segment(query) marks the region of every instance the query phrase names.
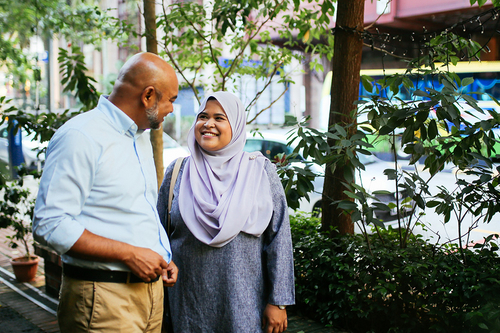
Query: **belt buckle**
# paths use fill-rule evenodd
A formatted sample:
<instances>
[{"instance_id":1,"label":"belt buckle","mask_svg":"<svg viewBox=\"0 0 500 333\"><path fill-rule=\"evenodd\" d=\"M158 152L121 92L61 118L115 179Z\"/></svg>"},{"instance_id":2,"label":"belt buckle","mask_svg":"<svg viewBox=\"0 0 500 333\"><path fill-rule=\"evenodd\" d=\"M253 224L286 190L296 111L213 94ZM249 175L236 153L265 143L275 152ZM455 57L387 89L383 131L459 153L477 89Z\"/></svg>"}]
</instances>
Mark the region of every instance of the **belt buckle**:
<instances>
[{"instance_id":1,"label":"belt buckle","mask_svg":"<svg viewBox=\"0 0 500 333\"><path fill-rule=\"evenodd\" d=\"M130 282L131 275L132 273L131 272L127 272L127 276L126 283L129 284Z\"/></svg>"}]
</instances>

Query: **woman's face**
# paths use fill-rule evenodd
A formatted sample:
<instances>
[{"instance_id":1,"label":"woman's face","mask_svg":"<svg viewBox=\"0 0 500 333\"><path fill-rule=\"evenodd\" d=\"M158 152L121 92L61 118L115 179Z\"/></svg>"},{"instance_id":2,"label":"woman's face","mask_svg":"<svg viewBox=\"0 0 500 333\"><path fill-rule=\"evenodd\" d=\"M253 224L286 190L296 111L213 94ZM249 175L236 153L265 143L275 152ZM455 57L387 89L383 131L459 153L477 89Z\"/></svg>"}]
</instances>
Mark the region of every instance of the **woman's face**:
<instances>
[{"instance_id":1,"label":"woman's face","mask_svg":"<svg viewBox=\"0 0 500 333\"><path fill-rule=\"evenodd\" d=\"M195 126L195 138L197 142L204 150L212 152L222 149L229 144L232 138L232 130L226 114L221 105L217 100L210 100L206 102L205 110L198 114Z\"/></svg>"}]
</instances>

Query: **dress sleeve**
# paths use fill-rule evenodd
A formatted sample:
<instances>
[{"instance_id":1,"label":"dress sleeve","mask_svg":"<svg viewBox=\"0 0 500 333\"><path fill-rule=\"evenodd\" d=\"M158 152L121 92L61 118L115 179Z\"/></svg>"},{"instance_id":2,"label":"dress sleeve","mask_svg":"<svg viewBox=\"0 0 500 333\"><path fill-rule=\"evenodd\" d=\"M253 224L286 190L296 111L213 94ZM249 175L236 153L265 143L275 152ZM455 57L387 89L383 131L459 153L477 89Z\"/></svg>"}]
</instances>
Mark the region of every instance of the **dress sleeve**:
<instances>
[{"instance_id":1,"label":"dress sleeve","mask_svg":"<svg viewBox=\"0 0 500 333\"><path fill-rule=\"evenodd\" d=\"M265 166L269 179L273 204L273 215L271 221L264 234L264 257L266 261L268 291L269 289L268 303L276 305L290 305L295 304L294 266L293 261L293 250L287 203L283 188L275 167L269 160Z\"/></svg>"}]
</instances>

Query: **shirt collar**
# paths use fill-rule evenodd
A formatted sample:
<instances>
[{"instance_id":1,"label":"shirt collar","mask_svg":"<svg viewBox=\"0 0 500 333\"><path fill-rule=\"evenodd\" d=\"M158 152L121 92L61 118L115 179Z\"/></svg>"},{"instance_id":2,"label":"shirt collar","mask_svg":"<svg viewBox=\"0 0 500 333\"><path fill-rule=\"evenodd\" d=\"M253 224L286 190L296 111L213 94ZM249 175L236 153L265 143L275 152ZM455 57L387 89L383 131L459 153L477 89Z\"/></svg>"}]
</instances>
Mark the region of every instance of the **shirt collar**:
<instances>
[{"instance_id":1,"label":"shirt collar","mask_svg":"<svg viewBox=\"0 0 500 333\"><path fill-rule=\"evenodd\" d=\"M132 137L139 135L144 131L138 129L138 127L132 119L121 110L108 100L109 95L101 95L99 101L98 107L109 119L113 127L122 134Z\"/></svg>"}]
</instances>

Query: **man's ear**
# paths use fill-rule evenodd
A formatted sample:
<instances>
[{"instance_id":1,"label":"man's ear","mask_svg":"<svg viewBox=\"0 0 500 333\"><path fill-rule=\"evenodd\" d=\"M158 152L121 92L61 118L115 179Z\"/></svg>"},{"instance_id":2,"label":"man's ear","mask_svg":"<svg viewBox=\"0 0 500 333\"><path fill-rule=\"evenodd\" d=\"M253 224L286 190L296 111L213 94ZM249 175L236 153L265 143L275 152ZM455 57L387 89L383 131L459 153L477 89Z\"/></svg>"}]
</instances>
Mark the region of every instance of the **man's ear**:
<instances>
[{"instance_id":1,"label":"man's ear","mask_svg":"<svg viewBox=\"0 0 500 333\"><path fill-rule=\"evenodd\" d=\"M141 101L145 108L149 108L153 106L156 99L156 92L154 87L152 86L147 86L143 91L141 95Z\"/></svg>"}]
</instances>

